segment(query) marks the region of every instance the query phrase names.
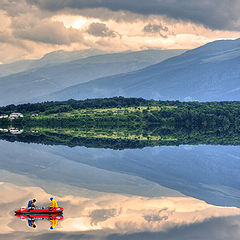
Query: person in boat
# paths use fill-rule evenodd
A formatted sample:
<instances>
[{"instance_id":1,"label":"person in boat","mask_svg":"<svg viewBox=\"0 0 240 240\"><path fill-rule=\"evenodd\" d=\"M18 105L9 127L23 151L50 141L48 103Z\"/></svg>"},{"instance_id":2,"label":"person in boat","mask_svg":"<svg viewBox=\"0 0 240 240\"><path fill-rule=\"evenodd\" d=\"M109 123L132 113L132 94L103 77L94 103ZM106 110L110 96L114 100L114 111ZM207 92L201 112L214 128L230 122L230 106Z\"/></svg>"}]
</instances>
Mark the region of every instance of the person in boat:
<instances>
[{"instance_id":1,"label":"person in boat","mask_svg":"<svg viewBox=\"0 0 240 240\"><path fill-rule=\"evenodd\" d=\"M37 199L32 199L34 200L30 200L28 203L28 209L35 209L36 205L35 206L36 200Z\"/></svg>"},{"instance_id":2,"label":"person in boat","mask_svg":"<svg viewBox=\"0 0 240 240\"><path fill-rule=\"evenodd\" d=\"M58 208L57 202L52 196L50 199L51 203L52 201L52 207L51 205L50 209Z\"/></svg>"}]
</instances>

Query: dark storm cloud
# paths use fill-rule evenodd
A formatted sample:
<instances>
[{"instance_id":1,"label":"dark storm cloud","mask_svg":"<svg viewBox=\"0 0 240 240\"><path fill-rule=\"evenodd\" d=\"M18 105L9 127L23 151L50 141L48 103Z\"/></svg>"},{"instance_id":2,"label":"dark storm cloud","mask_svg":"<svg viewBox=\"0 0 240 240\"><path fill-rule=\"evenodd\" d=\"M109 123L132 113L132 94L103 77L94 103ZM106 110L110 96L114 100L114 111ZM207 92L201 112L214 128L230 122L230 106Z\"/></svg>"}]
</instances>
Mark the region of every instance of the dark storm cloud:
<instances>
[{"instance_id":1,"label":"dark storm cloud","mask_svg":"<svg viewBox=\"0 0 240 240\"><path fill-rule=\"evenodd\" d=\"M28 3L38 6L39 8L51 11L56 11L68 8L74 9L97 8L106 8L114 11L123 10L145 15L151 14L164 15L178 20L180 19L202 24L213 29L219 29L240 30L239 16L240 6L240 0L166 0L130 0L132 1L126 0L27 0Z\"/></svg>"},{"instance_id":2,"label":"dark storm cloud","mask_svg":"<svg viewBox=\"0 0 240 240\"><path fill-rule=\"evenodd\" d=\"M116 33L108 28L106 25L107 24L101 23L91 23L87 31L90 34L94 36L101 37L116 37Z\"/></svg>"}]
</instances>

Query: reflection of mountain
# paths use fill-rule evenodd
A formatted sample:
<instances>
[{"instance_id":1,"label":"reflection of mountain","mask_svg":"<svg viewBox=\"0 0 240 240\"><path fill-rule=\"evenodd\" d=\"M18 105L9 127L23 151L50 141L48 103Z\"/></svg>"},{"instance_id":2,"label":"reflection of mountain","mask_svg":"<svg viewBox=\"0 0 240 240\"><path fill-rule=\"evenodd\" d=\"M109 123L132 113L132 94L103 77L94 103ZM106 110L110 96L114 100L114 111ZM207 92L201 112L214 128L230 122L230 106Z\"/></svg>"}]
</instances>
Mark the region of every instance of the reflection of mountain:
<instances>
[{"instance_id":1,"label":"reflection of mountain","mask_svg":"<svg viewBox=\"0 0 240 240\"><path fill-rule=\"evenodd\" d=\"M240 39L233 41L225 40L209 43L201 47L187 52L179 56L168 59L158 64L134 72L107 77L99 79L67 88L52 95L56 99L67 98L83 99L97 97L108 97L121 95L127 97L141 97L149 99L156 98L154 99L168 100L172 99L187 100L193 99L203 101L235 100L239 100L240 93L239 89L240 69Z\"/></svg>"},{"instance_id":2,"label":"reflection of mountain","mask_svg":"<svg viewBox=\"0 0 240 240\"><path fill-rule=\"evenodd\" d=\"M66 148L64 150L60 149L54 152L69 159L95 167L111 171L125 173L132 176L138 176L169 188L174 189L188 196L194 197L215 205L240 206L240 175L239 177L240 167L239 163L240 157L240 147L206 146L199 146L189 147L185 147L160 147L148 148L141 150L133 150L115 151L111 150L76 148L71 150Z\"/></svg>"},{"instance_id":3,"label":"reflection of mountain","mask_svg":"<svg viewBox=\"0 0 240 240\"><path fill-rule=\"evenodd\" d=\"M21 184L30 184L30 183L39 184L47 191L54 192L60 194L69 194L76 190L76 188L83 188L95 191L104 192L118 193L138 195L151 197L160 196L179 196L180 194L173 190L164 188L153 182L137 177L93 167L86 164L79 163L57 155L51 152L51 148L57 151L61 149L64 151L65 148L59 147L49 147L38 145L32 145L17 143L10 143L0 141L0 148L1 155L0 162L0 169L12 173L14 173L12 177L4 176L0 175L0 181L8 181L13 182L16 178L15 174L22 175L28 178L30 182L28 183L24 177L21 181ZM74 186L73 190L70 189Z\"/></svg>"},{"instance_id":4,"label":"reflection of mountain","mask_svg":"<svg viewBox=\"0 0 240 240\"><path fill-rule=\"evenodd\" d=\"M239 174L240 168L239 162L240 156L240 148L228 146L161 147L147 148L140 150L127 150L119 151L107 149L90 149L83 147L78 147L72 148L56 146L27 145L20 143L15 143L1 142L1 151L0 168L15 173L28 176L34 179L39 179L49 181L50 183L56 181L65 184L103 192L109 192L124 193L147 196L175 195L175 193L161 187L162 186L178 191L186 195L200 199L212 204L231 206L239 206L240 180Z\"/></svg>"}]
</instances>

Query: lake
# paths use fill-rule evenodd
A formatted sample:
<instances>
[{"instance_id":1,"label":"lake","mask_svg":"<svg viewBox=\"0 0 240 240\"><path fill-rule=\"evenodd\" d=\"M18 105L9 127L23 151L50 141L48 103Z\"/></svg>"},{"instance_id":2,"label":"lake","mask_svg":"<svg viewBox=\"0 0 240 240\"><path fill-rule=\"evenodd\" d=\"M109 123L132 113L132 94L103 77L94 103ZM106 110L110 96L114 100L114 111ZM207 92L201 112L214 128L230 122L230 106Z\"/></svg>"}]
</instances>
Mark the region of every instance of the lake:
<instances>
[{"instance_id":1,"label":"lake","mask_svg":"<svg viewBox=\"0 0 240 240\"><path fill-rule=\"evenodd\" d=\"M119 150L96 148L41 145L34 143L25 143L0 140L0 239L90 239L113 240L162 239L167 240L218 239L239 239L240 229L240 146L200 145L161 146ZM60 206L64 207L63 219L58 219L56 228L50 230L54 220L48 219L39 219L35 220L36 228L30 227L28 219L14 217L14 210L26 205L30 199L37 198L37 206L50 206L50 196L54 196Z\"/></svg>"}]
</instances>

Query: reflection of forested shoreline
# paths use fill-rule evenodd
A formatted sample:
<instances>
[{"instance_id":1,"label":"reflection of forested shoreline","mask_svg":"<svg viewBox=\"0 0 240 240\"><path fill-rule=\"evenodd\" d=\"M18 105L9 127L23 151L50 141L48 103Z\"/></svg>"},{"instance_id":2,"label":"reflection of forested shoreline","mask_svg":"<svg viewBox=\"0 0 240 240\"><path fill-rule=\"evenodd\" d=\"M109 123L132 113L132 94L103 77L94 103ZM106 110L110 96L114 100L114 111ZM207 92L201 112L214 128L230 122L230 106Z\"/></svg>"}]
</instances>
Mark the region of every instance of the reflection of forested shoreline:
<instances>
[{"instance_id":1,"label":"reflection of forested shoreline","mask_svg":"<svg viewBox=\"0 0 240 240\"><path fill-rule=\"evenodd\" d=\"M116 149L133 148L142 148L148 146L193 144L210 144L233 145L240 145L240 102L214 102L204 103L194 102L162 101L147 100L136 98L130 98L117 97L106 99L90 99L81 101L71 100L63 102L51 102L31 104L11 105L0 108L0 114L10 115L14 112L25 116L17 119L5 118L0 119L0 129L13 128L23 128L24 132L17 135L15 130L15 135L2 131L0 134L0 138L10 141L33 142L42 144L76 146L99 147Z\"/></svg>"},{"instance_id":2,"label":"reflection of forested shoreline","mask_svg":"<svg viewBox=\"0 0 240 240\"><path fill-rule=\"evenodd\" d=\"M205 144L206 145L240 145L240 135L232 129L229 129L223 132L204 129L200 130L193 130L189 132L187 129L176 129L172 130L166 129L159 129L151 129L151 131L156 131L150 137L144 138L142 132L137 136L136 134L134 138L123 138L120 131L118 136L116 131L113 137L105 128L106 135L101 134L101 136L84 133L74 135L74 132L71 132L70 129L51 129L44 130L39 129L36 131L25 130L22 134L16 135L10 133L0 133L0 139L13 142L37 143L47 145L65 145L70 147L81 146L96 148L126 149L131 149L148 147L161 146L195 145ZM96 132L100 131L96 128ZM147 135L147 132L143 133ZM94 129L91 130L93 133Z\"/></svg>"}]
</instances>

